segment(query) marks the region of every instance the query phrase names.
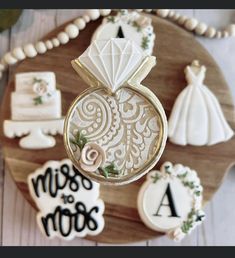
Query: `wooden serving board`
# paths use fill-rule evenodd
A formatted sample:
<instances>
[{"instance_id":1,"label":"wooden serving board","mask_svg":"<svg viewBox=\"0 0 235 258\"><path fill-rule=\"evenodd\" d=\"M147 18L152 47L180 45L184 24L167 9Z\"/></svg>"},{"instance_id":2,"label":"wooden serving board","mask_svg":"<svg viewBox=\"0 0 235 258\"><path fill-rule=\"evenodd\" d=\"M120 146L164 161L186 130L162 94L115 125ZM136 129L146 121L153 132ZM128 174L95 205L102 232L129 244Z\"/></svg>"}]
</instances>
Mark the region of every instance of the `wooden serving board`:
<instances>
[{"instance_id":1,"label":"wooden serving board","mask_svg":"<svg viewBox=\"0 0 235 258\"><path fill-rule=\"evenodd\" d=\"M156 35L156 41L153 55L157 56L158 64L145 80L143 84L149 87L158 97L162 103L168 117L177 96L186 85L183 69L193 60L197 59L208 68L205 83L217 96L222 106L225 115L230 125L235 129L235 117L231 94L220 70L214 60L201 45L197 42L193 36L177 26L171 23L156 17L152 17ZM95 237L87 237L88 239L107 243L124 243L140 241L160 236L160 234L145 227L138 214L136 200L139 189L144 180L144 178L125 186L101 186L101 196L106 203L105 216L105 227L103 232ZM71 67L71 60L77 57L88 47L93 32L101 22L100 18L98 21L89 23L85 30L81 31L77 39L72 40L66 45L49 51L45 54L32 59L27 59L19 64L15 72L46 71L52 71L56 73L58 88L62 93L63 116L75 97L88 87ZM181 163L197 170L201 179L204 190L204 198L205 202L209 201L220 185L226 173L235 162L235 137L230 141L209 147L195 147L191 146L181 147L168 142L162 158L155 168L158 169L162 163L168 160L174 163ZM2 128L0 138L6 163L15 182L26 199L35 207L34 203L29 195L26 177L48 160L60 160L66 157L62 136L56 136L57 144L54 148L36 151L21 149L18 145L18 139L13 139L4 138ZM10 118L10 96L14 88L13 77L12 82L7 86L3 99L1 111L1 121ZM65 24L50 33L44 39L55 37L65 27Z\"/></svg>"}]
</instances>

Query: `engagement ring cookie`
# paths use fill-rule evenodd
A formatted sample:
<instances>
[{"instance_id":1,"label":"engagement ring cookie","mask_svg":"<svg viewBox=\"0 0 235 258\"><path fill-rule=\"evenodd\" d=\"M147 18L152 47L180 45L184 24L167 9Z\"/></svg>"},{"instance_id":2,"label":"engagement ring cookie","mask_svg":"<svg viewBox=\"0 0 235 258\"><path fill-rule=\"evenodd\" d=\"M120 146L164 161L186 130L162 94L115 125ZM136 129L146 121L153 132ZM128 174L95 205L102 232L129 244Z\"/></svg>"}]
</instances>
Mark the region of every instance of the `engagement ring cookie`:
<instances>
[{"instance_id":1,"label":"engagement ring cookie","mask_svg":"<svg viewBox=\"0 0 235 258\"><path fill-rule=\"evenodd\" d=\"M92 41L97 40L102 40L106 39L107 40L111 38L124 38L133 40L146 54L151 55L153 50L155 38L154 30L153 29L152 22L151 18L145 15L139 13L135 11L129 11L124 9L117 12L117 15L111 15L104 18L101 25L97 29L92 37Z\"/></svg>"},{"instance_id":2,"label":"engagement ring cookie","mask_svg":"<svg viewBox=\"0 0 235 258\"><path fill-rule=\"evenodd\" d=\"M72 62L73 67L90 87L78 96L70 108L65 120L64 139L67 152L71 160L78 170L86 176L96 181L109 184L126 184L139 178L153 168L161 156L164 149L167 137L167 122L164 110L157 97L146 87L140 84L147 75L156 62L155 57L149 57L131 40L117 38L108 40L94 41L83 54Z\"/></svg>"},{"instance_id":3,"label":"engagement ring cookie","mask_svg":"<svg viewBox=\"0 0 235 258\"><path fill-rule=\"evenodd\" d=\"M66 159L61 161L49 161L33 173L29 175L28 180L29 191L39 210L37 217L37 221L40 229L46 237L51 238L58 237L65 240L71 240L75 237L84 237L87 235L97 235L104 229L104 220L103 216L104 208L104 203L99 197L99 184L91 181L78 172L69 159Z\"/></svg>"},{"instance_id":4,"label":"engagement ring cookie","mask_svg":"<svg viewBox=\"0 0 235 258\"><path fill-rule=\"evenodd\" d=\"M203 190L196 172L188 167L178 164L173 166L170 162L165 162L162 166L160 171L152 171L148 174L146 182L142 186L139 192L137 201L139 214L145 225L153 230L167 233L170 238L179 241L192 231L196 226L200 224L205 217L205 215L202 209L202 190Z\"/></svg>"}]
</instances>

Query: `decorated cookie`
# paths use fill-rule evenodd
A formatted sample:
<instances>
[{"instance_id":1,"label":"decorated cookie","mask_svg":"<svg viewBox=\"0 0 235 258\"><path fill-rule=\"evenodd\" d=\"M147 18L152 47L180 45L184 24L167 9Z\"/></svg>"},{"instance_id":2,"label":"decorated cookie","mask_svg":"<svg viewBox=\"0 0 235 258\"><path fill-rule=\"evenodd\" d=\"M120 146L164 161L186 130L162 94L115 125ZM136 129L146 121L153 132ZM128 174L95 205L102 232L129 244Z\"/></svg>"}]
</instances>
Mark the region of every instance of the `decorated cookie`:
<instances>
[{"instance_id":1,"label":"decorated cookie","mask_svg":"<svg viewBox=\"0 0 235 258\"><path fill-rule=\"evenodd\" d=\"M178 164L173 166L170 162L165 162L162 166L160 171L152 171L148 174L146 182L142 186L138 195L138 209L141 219L147 226L153 230L167 233L170 238L179 241L186 235L190 233L196 226L200 224L205 217L205 215L201 208L202 204L202 187L196 172L188 167Z\"/></svg>"},{"instance_id":2,"label":"decorated cookie","mask_svg":"<svg viewBox=\"0 0 235 258\"><path fill-rule=\"evenodd\" d=\"M212 145L229 140L234 134L233 130L230 127L225 118L218 101L214 95L203 82L205 77L206 67L200 65L198 61L194 60L191 65L186 67L185 72L188 85L178 96L173 107L169 120L169 132L168 130L169 140L173 143L186 146L187 144L199 146L206 145Z\"/></svg>"},{"instance_id":3,"label":"decorated cookie","mask_svg":"<svg viewBox=\"0 0 235 258\"><path fill-rule=\"evenodd\" d=\"M75 237L84 237L88 235L97 235L104 229L104 220L103 216L104 208L104 203L99 197L99 184L91 181L78 172L69 159L65 159L61 161L49 161L33 173L29 175L28 182L30 193L38 208L37 221L40 229L46 237L51 238L58 237L65 240L71 240Z\"/></svg>"},{"instance_id":4,"label":"decorated cookie","mask_svg":"<svg viewBox=\"0 0 235 258\"><path fill-rule=\"evenodd\" d=\"M130 182L139 178L150 170L157 162L162 154L165 146L167 135L167 126L165 114L162 106L157 97L146 87L140 84L155 64L155 57L146 57L145 53L132 41L125 39L116 38L108 40L94 41L83 54L72 62L73 67L79 74L91 87L86 90L78 96L70 108L65 121L65 147L70 158L79 171L88 177L99 182L114 184L122 184Z\"/></svg>"},{"instance_id":5,"label":"decorated cookie","mask_svg":"<svg viewBox=\"0 0 235 258\"><path fill-rule=\"evenodd\" d=\"M112 15L108 16L104 18L102 23L97 29L92 37L92 41L97 40L115 38L124 38L133 40L136 44L140 46L141 48L146 54L151 55L153 50L154 44L155 36L151 22L151 18L143 14L137 13L139 12L125 10L117 11L117 15L112 16Z\"/></svg>"},{"instance_id":6,"label":"decorated cookie","mask_svg":"<svg viewBox=\"0 0 235 258\"><path fill-rule=\"evenodd\" d=\"M15 75L15 92L11 92L11 120L4 121L4 135L10 138L21 137L27 134L29 135L21 139L19 143L22 148L35 149L39 149L53 147L55 144L55 139L45 134L50 134L54 135L58 133L62 134L63 128L63 120L61 116L61 95L60 91L56 89L56 83L55 74L52 72L30 72L28 73L20 73Z\"/></svg>"}]
</instances>

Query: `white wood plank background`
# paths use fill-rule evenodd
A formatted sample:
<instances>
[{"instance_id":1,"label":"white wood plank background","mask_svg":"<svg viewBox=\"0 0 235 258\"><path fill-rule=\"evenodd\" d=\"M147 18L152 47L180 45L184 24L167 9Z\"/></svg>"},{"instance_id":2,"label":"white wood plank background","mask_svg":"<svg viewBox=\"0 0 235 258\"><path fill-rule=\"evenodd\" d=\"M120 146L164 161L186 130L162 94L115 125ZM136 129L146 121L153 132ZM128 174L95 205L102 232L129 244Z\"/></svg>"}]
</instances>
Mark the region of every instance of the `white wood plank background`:
<instances>
[{"instance_id":1,"label":"white wood plank background","mask_svg":"<svg viewBox=\"0 0 235 258\"><path fill-rule=\"evenodd\" d=\"M33 246L48 245L88 245L92 246L105 244L80 239L76 239L70 242L64 242L60 240L48 240L42 236L37 227L35 220L35 212L31 207L24 199L16 187L9 174L4 168L3 160L2 160L0 151L0 245L8 246L11 245ZM191 245L195 246L200 245L235 245L235 228L234 224L235 212L235 170L233 167L221 187L215 195L210 203L206 206L206 212L207 218L203 225L197 229L189 236L185 238L182 242L177 244L164 237L149 241L132 244L145 246L158 245ZM83 10L24 10L23 14L15 26L11 29L0 34L0 57L8 50L29 42L34 42L39 39L51 30L67 21L80 15ZM197 38L207 49L215 59L221 68L232 91L235 101L235 38L220 40L213 40L201 38ZM235 10L188 10L178 10L180 13L197 18L211 25L218 27L224 26L232 21L235 22ZM0 83L0 100L9 76L13 70L12 67L9 73L5 74L3 79Z\"/></svg>"}]
</instances>

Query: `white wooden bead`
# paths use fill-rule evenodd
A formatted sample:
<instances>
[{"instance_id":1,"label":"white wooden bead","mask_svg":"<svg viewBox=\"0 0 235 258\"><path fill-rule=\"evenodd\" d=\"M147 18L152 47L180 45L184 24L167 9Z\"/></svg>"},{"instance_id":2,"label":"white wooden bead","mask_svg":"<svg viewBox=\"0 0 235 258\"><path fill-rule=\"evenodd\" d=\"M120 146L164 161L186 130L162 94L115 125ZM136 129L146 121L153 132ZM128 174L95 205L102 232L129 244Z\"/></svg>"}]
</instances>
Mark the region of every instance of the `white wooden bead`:
<instances>
[{"instance_id":1,"label":"white wooden bead","mask_svg":"<svg viewBox=\"0 0 235 258\"><path fill-rule=\"evenodd\" d=\"M23 49L27 57L32 58L36 56L37 54L37 52L34 46L32 45L34 44L28 44L26 45L25 45Z\"/></svg>"},{"instance_id":2,"label":"white wooden bead","mask_svg":"<svg viewBox=\"0 0 235 258\"><path fill-rule=\"evenodd\" d=\"M89 23L91 19L90 18L88 15L83 15L82 17L86 23Z\"/></svg>"},{"instance_id":3,"label":"white wooden bead","mask_svg":"<svg viewBox=\"0 0 235 258\"><path fill-rule=\"evenodd\" d=\"M79 33L79 30L77 26L73 24L70 24L66 26L65 31L68 35L69 37L69 38L73 39L77 37Z\"/></svg>"},{"instance_id":4,"label":"white wooden bead","mask_svg":"<svg viewBox=\"0 0 235 258\"><path fill-rule=\"evenodd\" d=\"M152 12L153 9L145 9L145 11L149 13Z\"/></svg>"},{"instance_id":5,"label":"white wooden bead","mask_svg":"<svg viewBox=\"0 0 235 258\"><path fill-rule=\"evenodd\" d=\"M190 19L186 20L184 25L187 30L192 31L195 29L198 24L198 21L194 18L188 18Z\"/></svg>"},{"instance_id":6,"label":"white wooden bead","mask_svg":"<svg viewBox=\"0 0 235 258\"><path fill-rule=\"evenodd\" d=\"M222 36L223 38L227 38L229 35L228 30L227 32L226 30L222 32Z\"/></svg>"},{"instance_id":7,"label":"white wooden bead","mask_svg":"<svg viewBox=\"0 0 235 258\"><path fill-rule=\"evenodd\" d=\"M78 19L74 20L74 24L78 27L79 30L83 30L86 26L86 23L84 19L82 18L76 18Z\"/></svg>"},{"instance_id":8,"label":"white wooden bead","mask_svg":"<svg viewBox=\"0 0 235 258\"><path fill-rule=\"evenodd\" d=\"M136 9L137 12L142 12L144 10L142 9Z\"/></svg>"},{"instance_id":9,"label":"white wooden bead","mask_svg":"<svg viewBox=\"0 0 235 258\"><path fill-rule=\"evenodd\" d=\"M45 44L48 50L53 49L53 44L51 40L46 40Z\"/></svg>"},{"instance_id":10,"label":"white wooden bead","mask_svg":"<svg viewBox=\"0 0 235 258\"><path fill-rule=\"evenodd\" d=\"M45 46L44 42L40 41L36 43L35 46L36 49L39 54L43 54L47 51L46 44Z\"/></svg>"},{"instance_id":11,"label":"white wooden bead","mask_svg":"<svg viewBox=\"0 0 235 258\"><path fill-rule=\"evenodd\" d=\"M58 47L60 44L59 40L57 38L53 38L52 41L52 43L54 47Z\"/></svg>"},{"instance_id":12,"label":"white wooden bead","mask_svg":"<svg viewBox=\"0 0 235 258\"><path fill-rule=\"evenodd\" d=\"M171 18L174 16L175 12L176 11L170 10L168 14L168 17Z\"/></svg>"},{"instance_id":13,"label":"white wooden bead","mask_svg":"<svg viewBox=\"0 0 235 258\"><path fill-rule=\"evenodd\" d=\"M213 38L214 37L216 33L216 29L212 27L208 27L205 33L205 36L209 38Z\"/></svg>"},{"instance_id":14,"label":"white wooden bead","mask_svg":"<svg viewBox=\"0 0 235 258\"><path fill-rule=\"evenodd\" d=\"M22 48L20 47L16 47L18 48L14 48L12 52L13 56L17 59L20 60L24 60L26 58L25 53L24 53Z\"/></svg>"},{"instance_id":15,"label":"white wooden bead","mask_svg":"<svg viewBox=\"0 0 235 258\"><path fill-rule=\"evenodd\" d=\"M178 20L178 23L181 25L183 25L187 19L187 16L183 15L181 15Z\"/></svg>"},{"instance_id":16,"label":"white wooden bead","mask_svg":"<svg viewBox=\"0 0 235 258\"><path fill-rule=\"evenodd\" d=\"M231 24L226 28L228 29L226 29L229 35L229 36L233 36L234 38L235 34L235 24Z\"/></svg>"},{"instance_id":17,"label":"white wooden bead","mask_svg":"<svg viewBox=\"0 0 235 258\"><path fill-rule=\"evenodd\" d=\"M17 59L9 52L4 55L4 59L7 64L12 65L16 63L17 63Z\"/></svg>"},{"instance_id":18,"label":"white wooden bead","mask_svg":"<svg viewBox=\"0 0 235 258\"><path fill-rule=\"evenodd\" d=\"M206 31L208 26L204 23L200 22L195 29L195 32L199 35L203 35Z\"/></svg>"},{"instance_id":19,"label":"white wooden bead","mask_svg":"<svg viewBox=\"0 0 235 258\"><path fill-rule=\"evenodd\" d=\"M57 37L61 44L65 44L68 43L69 39L69 38L68 34L64 32L60 32L57 36Z\"/></svg>"},{"instance_id":20,"label":"white wooden bead","mask_svg":"<svg viewBox=\"0 0 235 258\"><path fill-rule=\"evenodd\" d=\"M221 31L217 31L215 37L217 38L221 38L222 36L222 32Z\"/></svg>"},{"instance_id":21,"label":"white wooden bead","mask_svg":"<svg viewBox=\"0 0 235 258\"><path fill-rule=\"evenodd\" d=\"M175 21L179 19L180 18L180 14L178 13L176 13L170 18Z\"/></svg>"},{"instance_id":22,"label":"white wooden bead","mask_svg":"<svg viewBox=\"0 0 235 258\"><path fill-rule=\"evenodd\" d=\"M100 11L100 15L103 16L107 16L111 13L111 9L101 9Z\"/></svg>"},{"instance_id":23,"label":"white wooden bead","mask_svg":"<svg viewBox=\"0 0 235 258\"><path fill-rule=\"evenodd\" d=\"M92 21L93 19L93 21L98 19L100 16L100 11L97 9L89 9L87 10L86 10L85 14L89 16Z\"/></svg>"},{"instance_id":24,"label":"white wooden bead","mask_svg":"<svg viewBox=\"0 0 235 258\"><path fill-rule=\"evenodd\" d=\"M163 18L167 17L169 13L170 10L168 9L158 9L156 12L158 13L156 14Z\"/></svg>"}]
</instances>

